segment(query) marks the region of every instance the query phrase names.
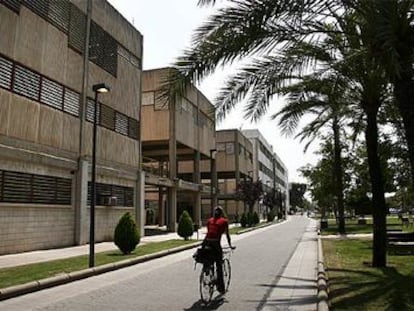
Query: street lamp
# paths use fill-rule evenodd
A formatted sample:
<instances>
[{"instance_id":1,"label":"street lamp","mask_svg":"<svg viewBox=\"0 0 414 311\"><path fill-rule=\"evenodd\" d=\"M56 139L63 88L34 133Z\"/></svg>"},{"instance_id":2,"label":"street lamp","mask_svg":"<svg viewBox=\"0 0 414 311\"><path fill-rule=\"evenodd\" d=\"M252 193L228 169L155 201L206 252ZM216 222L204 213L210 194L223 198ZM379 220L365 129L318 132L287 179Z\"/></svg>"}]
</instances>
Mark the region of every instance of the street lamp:
<instances>
[{"instance_id":1,"label":"street lamp","mask_svg":"<svg viewBox=\"0 0 414 311\"><path fill-rule=\"evenodd\" d=\"M96 194L96 184L95 180L96 162L96 148L97 126L97 118L98 96L99 93L107 93L111 90L106 84L102 83L98 84L94 84L92 88L95 94L94 107L93 135L92 150L92 160L91 183L91 193L90 216L90 237L89 242L90 246L89 259L89 267L94 267L95 263L95 252L94 248L95 240L95 216Z\"/></svg>"}]
</instances>

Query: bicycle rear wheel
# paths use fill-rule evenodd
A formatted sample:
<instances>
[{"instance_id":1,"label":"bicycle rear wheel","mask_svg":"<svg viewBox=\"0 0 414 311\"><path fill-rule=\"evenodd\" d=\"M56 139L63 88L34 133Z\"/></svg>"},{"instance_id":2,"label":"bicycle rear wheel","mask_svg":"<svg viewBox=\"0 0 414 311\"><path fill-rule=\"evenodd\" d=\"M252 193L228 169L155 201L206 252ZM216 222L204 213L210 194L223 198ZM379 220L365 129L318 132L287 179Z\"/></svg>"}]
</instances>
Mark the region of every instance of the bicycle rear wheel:
<instances>
[{"instance_id":1,"label":"bicycle rear wheel","mask_svg":"<svg viewBox=\"0 0 414 311\"><path fill-rule=\"evenodd\" d=\"M222 266L223 264L223 278L225 287L225 291L227 292L229 288L231 277L231 267L230 262L226 257L223 261Z\"/></svg>"},{"instance_id":2,"label":"bicycle rear wheel","mask_svg":"<svg viewBox=\"0 0 414 311\"><path fill-rule=\"evenodd\" d=\"M208 265L204 264L200 276L200 291L201 301L206 304L208 304L211 300L213 295L214 289L214 282L215 278L214 273L214 265Z\"/></svg>"}]
</instances>

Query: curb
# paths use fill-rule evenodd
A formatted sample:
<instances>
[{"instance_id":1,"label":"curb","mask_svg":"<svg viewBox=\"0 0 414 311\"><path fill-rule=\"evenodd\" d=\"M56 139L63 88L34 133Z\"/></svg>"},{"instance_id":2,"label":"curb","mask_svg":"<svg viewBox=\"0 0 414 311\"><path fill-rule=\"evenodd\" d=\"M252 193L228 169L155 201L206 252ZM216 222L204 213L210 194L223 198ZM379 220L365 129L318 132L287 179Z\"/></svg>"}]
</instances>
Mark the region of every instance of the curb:
<instances>
[{"instance_id":1,"label":"curb","mask_svg":"<svg viewBox=\"0 0 414 311\"><path fill-rule=\"evenodd\" d=\"M152 254L142 256L135 258L107 264L95 267L68 273L63 273L49 278L32 281L28 283L22 284L0 289L0 301L48 288L55 286L64 284L97 275L148 261L154 259L160 258L165 256L194 248L199 246L203 242L196 242L196 243L165 250Z\"/></svg>"},{"instance_id":2,"label":"curb","mask_svg":"<svg viewBox=\"0 0 414 311\"><path fill-rule=\"evenodd\" d=\"M326 273L325 274L324 261L321 238L318 231L318 239L317 262L317 286L318 290L317 297L318 302L317 305L317 311L329 311L328 296L328 287L327 283L328 279Z\"/></svg>"},{"instance_id":3,"label":"curb","mask_svg":"<svg viewBox=\"0 0 414 311\"><path fill-rule=\"evenodd\" d=\"M251 227L237 232L236 235L242 234L245 233L259 229L267 227L272 225L276 225L284 222L286 220L284 220L280 222L274 222L266 223L262 225L254 227Z\"/></svg>"}]
</instances>

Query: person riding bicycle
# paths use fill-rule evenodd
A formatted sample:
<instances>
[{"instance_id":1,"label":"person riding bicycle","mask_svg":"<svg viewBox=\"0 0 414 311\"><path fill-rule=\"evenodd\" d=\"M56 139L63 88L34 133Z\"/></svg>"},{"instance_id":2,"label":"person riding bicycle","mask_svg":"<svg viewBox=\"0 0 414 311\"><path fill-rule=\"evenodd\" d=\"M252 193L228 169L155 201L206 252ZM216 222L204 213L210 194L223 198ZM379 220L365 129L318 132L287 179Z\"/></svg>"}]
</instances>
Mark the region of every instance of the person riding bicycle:
<instances>
[{"instance_id":1,"label":"person riding bicycle","mask_svg":"<svg viewBox=\"0 0 414 311\"><path fill-rule=\"evenodd\" d=\"M228 245L233 249L228 228L228 220L224 216L223 210L221 206L217 206L214 210L214 216L207 220L207 233L205 238L203 242L203 247L210 247L213 252L214 261L216 265L217 271L217 288L220 293L224 295L225 289L223 274L223 269L222 265L223 257L223 251L221 245L221 237L224 232L227 238Z\"/></svg>"}]
</instances>

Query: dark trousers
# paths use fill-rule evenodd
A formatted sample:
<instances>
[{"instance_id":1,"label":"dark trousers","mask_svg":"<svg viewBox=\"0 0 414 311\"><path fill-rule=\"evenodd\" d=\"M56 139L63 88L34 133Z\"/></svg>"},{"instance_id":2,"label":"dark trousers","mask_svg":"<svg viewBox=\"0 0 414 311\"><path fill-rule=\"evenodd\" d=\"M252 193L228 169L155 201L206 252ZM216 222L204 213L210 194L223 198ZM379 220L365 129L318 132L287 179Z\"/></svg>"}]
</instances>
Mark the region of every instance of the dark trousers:
<instances>
[{"instance_id":1,"label":"dark trousers","mask_svg":"<svg viewBox=\"0 0 414 311\"><path fill-rule=\"evenodd\" d=\"M225 288L223 276L223 268L222 264L223 260L223 253L220 241L215 241L205 240L203 244L204 247L207 246L211 248L213 250L214 254L214 261L216 266L217 272L217 288L219 292L224 292Z\"/></svg>"}]
</instances>

